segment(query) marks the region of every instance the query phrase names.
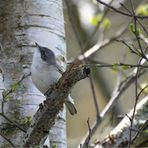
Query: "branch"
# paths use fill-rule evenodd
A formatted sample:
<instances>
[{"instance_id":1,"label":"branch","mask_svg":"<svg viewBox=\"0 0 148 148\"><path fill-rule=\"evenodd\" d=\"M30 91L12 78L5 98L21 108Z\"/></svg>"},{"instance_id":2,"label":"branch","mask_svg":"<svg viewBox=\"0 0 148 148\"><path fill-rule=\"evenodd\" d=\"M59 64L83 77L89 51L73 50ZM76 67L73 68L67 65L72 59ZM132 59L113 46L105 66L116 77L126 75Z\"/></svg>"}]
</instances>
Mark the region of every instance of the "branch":
<instances>
[{"instance_id":1,"label":"branch","mask_svg":"<svg viewBox=\"0 0 148 148\"><path fill-rule=\"evenodd\" d=\"M66 71L63 75L62 77L57 84L55 89L51 90L50 93L45 101L41 104L40 105L38 110L34 116L32 122L23 139L23 141L21 145L24 147L39 145L40 143L46 136L54 123L56 117L59 112L63 107L63 103L65 102L65 97L66 99L73 85L78 81L87 77L88 72L89 73L86 69L82 70L82 67L79 66L82 65L82 60L84 59L85 55L84 53L84 55L78 57L79 60L75 60L71 65ZM122 34L124 33L127 28L127 25L126 25L113 37L111 39L107 39L103 44L101 42L101 46L94 51L93 53L99 49L101 49L106 46L112 41L114 40ZM92 48L88 50L88 53L91 49L92 51ZM86 56L87 57L91 56L90 55Z\"/></svg>"},{"instance_id":2,"label":"branch","mask_svg":"<svg viewBox=\"0 0 148 148\"><path fill-rule=\"evenodd\" d=\"M10 119L5 115L2 113L0 113L0 117L1 116L6 120L12 124L12 125L16 127L23 132L26 132L19 124L15 122Z\"/></svg>"},{"instance_id":3,"label":"branch","mask_svg":"<svg viewBox=\"0 0 148 148\"><path fill-rule=\"evenodd\" d=\"M133 108L127 116L125 116L115 129L111 132L109 136L102 141L98 141L96 145L99 146L103 147L101 148L118 147L127 147L127 146L129 142L129 134L130 130L132 130L132 139L135 140L135 135L137 139L138 138L141 138L140 136L138 137L136 133L141 134L140 132L142 132L141 129L144 129L142 128L146 126L144 125L148 123L147 121L148 111L147 113L148 103L148 96L147 96L144 98L137 104L136 108L135 117L134 115L134 120L133 124L132 129L130 129L130 122L129 118L131 118L133 114ZM143 135L142 140L143 141L147 140L148 138L147 136ZM134 146L138 146L140 141L140 140L138 140L139 142L134 144Z\"/></svg>"},{"instance_id":4,"label":"branch","mask_svg":"<svg viewBox=\"0 0 148 148\"><path fill-rule=\"evenodd\" d=\"M119 87L114 90L113 93L112 98L111 96L110 100L101 113L101 118L104 118L108 112L112 111L111 110L115 105L117 101L123 93L134 81L135 83L135 81L137 77L135 71L136 73L135 69L131 74L132 75L130 75L124 80L120 83ZM139 72L138 77L139 77L144 74L145 70L144 72L144 69L141 68Z\"/></svg>"},{"instance_id":5,"label":"branch","mask_svg":"<svg viewBox=\"0 0 148 148\"><path fill-rule=\"evenodd\" d=\"M124 80L121 82L118 88L119 89L115 89L111 98L107 105L105 107L100 116L101 116L103 119L105 115L112 109L119 98L128 87L134 82L135 82L135 80L139 78L142 74L144 74L145 71L144 68L136 67L138 68L135 68L131 74ZM144 57L138 65L144 65L146 63L146 59L145 61ZM148 57L148 55L145 56ZM138 70L138 75L137 73Z\"/></svg>"},{"instance_id":6,"label":"branch","mask_svg":"<svg viewBox=\"0 0 148 148\"><path fill-rule=\"evenodd\" d=\"M111 9L116 12L125 16L132 17L141 18L139 19L144 19L148 18L148 16L137 16L130 13L127 13L117 9L110 5L100 0L98 0L96 1Z\"/></svg>"},{"instance_id":7,"label":"branch","mask_svg":"<svg viewBox=\"0 0 148 148\"><path fill-rule=\"evenodd\" d=\"M70 1L69 0L65 0L66 5L68 10L69 17L73 31L74 31L75 35L80 47L81 52L82 54L84 50L85 52L87 48L88 50L88 46L91 42L98 29L100 25L103 21L105 17L107 14L108 10L105 11L101 19L95 29L91 35L90 34L89 40L85 40L87 41L83 44L85 45L82 45L82 41L81 43L79 32L77 28L75 22L76 24L74 16L72 10L71 12L70 3L69 5ZM92 79L92 74L89 75L89 80L92 93L94 103L96 111L96 117L99 118L100 118L99 107L97 103L97 99L95 90L94 86L93 77ZM88 62L86 61L89 60L85 58L84 60L85 66Z\"/></svg>"},{"instance_id":8,"label":"branch","mask_svg":"<svg viewBox=\"0 0 148 148\"><path fill-rule=\"evenodd\" d=\"M91 129L90 122L90 118L88 118L87 123L88 127L89 135L87 142L87 146L88 148L91 137L92 133L91 135Z\"/></svg>"},{"instance_id":9,"label":"branch","mask_svg":"<svg viewBox=\"0 0 148 148\"><path fill-rule=\"evenodd\" d=\"M119 30L117 32L114 36L108 39L106 39L102 42L100 42L96 44L85 52L85 53L79 56L80 61L81 60L85 60L83 59L87 58L96 52L99 51L108 45L113 41L114 41L119 37L124 34L127 29L130 22L130 20L128 23Z\"/></svg>"},{"instance_id":10,"label":"branch","mask_svg":"<svg viewBox=\"0 0 148 148\"><path fill-rule=\"evenodd\" d=\"M11 146L12 148L16 148L16 147L12 142L12 141L5 136L3 131L0 127L0 136L4 138Z\"/></svg>"},{"instance_id":11,"label":"branch","mask_svg":"<svg viewBox=\"0 0 148 148\"><path fill-rule=\"evenodd\" d=\"M39 146L39 145L46 137L54 123L58 113L59 113L59 111L63 109L63 105L71 89L76 83L82 79L86 78L90 72L90 71L88 68L80 66L81 65L82 65L81 61L75 60L67 69L54 88L50 89L48 92L46 100L41 104L38 110L34 116L32 122L25 135L23 139L23 142L22 147Z\"/></svg>"},{"instance_id":12,"label":"branch","mask_svg":"<svg viewBox=\"0 0 148 148\"><path fill-rule=\"evenodd\" d=\"M94 133L100 124L101 122L111 110L116 104L117 101L120 97L125 91L126 90L127 90L130 85L135 82L136 79L140 77L140 76L144 74L144 68L140 67L142 68L139 67L139 69L137 68L135 68L131 74L124 80L118 85L118 89L116 86L115 88L109 102L107 104L103 110L100 115L100 120L97 120L93 125L91 128L91 136L89 132L88 132L84 138L81 143L81 147L84 147L85 148L90 135L91 137L92 133ZM142 65L144 65L146 62L145 58L144 60L143 58L139 64ZM139 70L138 75L137 74L137 70ZM148 56L147 54L146 57Z\"/></svg>"}]
</instances>

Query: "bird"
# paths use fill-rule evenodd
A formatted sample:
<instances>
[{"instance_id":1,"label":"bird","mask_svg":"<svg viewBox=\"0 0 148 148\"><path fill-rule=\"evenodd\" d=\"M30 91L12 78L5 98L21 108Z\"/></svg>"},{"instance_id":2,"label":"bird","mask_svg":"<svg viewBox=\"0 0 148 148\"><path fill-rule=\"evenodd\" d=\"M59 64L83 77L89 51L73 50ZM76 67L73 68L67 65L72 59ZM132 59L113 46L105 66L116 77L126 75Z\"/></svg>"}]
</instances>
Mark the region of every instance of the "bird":
<instances>
[{"instance_id":1,"label":"bird","mask_svg":"<svg viewBox=\"0 0 148 148\"><path fill-rule=\"evenodd\" d=\"M54 84L60 79L64 71L62 67L58 63L54 52L48 48L46 47L41 46L37 43L35 43L37 49L35 49L33 56L33 58L31 66L31 77L34 84L38 89L41 93L45 95L46 93L49 89ZM74 103L73 99L69 94L68 96L65 103L71 115L73 115L77 113L77 111L74 105Z\"/></svg>"}]
</instances>

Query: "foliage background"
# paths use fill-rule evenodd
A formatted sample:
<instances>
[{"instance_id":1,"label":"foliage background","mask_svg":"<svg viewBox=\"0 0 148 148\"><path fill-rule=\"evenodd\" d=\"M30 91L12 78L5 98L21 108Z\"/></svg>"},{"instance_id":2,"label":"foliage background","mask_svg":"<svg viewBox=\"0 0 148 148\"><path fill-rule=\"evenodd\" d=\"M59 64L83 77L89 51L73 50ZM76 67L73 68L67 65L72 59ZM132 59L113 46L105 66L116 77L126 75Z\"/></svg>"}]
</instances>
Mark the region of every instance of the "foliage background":
<instances>
[{"instance_id":1,"label":"foliage background","mask_svg":"<svg viewBox=\"0 0 148 148\"><path fill-rule=\"evenodd\" d=\"M104 31L102 28L98 29L93 37L91 35L97 26L93 22L97 21L96 17L102 15L107 8L100 4L95 1L88 0L82 1L73 0L68 2L70 6L70 10L65 7L65 15L66 23L65 21L66 36L68 51L68 55L69 59L75 57L81 53L80 43L83 48L85 44L89 42L88 48L95 44L99 40L112 37L116 33L131 20L131 18L117 13L115 11L109 10L105 18L109 20L109 26ZM89 79L82 81L76 85L74 89L72 90L72 94L75 99L76 106L78 109L78 114L71 118L68 113L68 123L67 125L69 141L69 147L75 147L81 141L88 129L87 120L89 116L91 125L95 121L96 115L94 104L92 97L92 93L90 85ZM119 69L124 73L121 77L127 77L125 76L133 70L133 69L122 70L125 69L121 67L116 69L115 67L114 69L103 67L105 68L97 68L93 66L90 68L93 72L93 79L95 87L95 90L100 111L102 110L109 99L114 89L119 78ZM129 112L131 108L133 108L135 97L134 89L136 85L132 84L124 93L116 103L115 107L105 120L99 127L95 135L92 139L92 143L97 139L101 140L105 138L109 132L114 128L121 119L116 116L123 115ZM100 51L92 55L90 59L95 59L101 62L112 64L118 63L120 62L125 63L136 64L139 59L137 55L130 53L129 49L125 45L120 42L114 41ZM132 32L129 26L127 26L127 30L120 38L136 45L136 41L134 41L134 37ZM123 11L127 11L119 4L122 3L131 11L130 1L120 1L114 1L111 5ZM143 83L147 83L147 73L141 77L139 81L139 85L142 85ZM133 2L136 9L141 3L145 1L138 0ZM147 30L147 19L144 19L142 22ZM144 49L147 45L142 41L142 46ZM145 96L147 94L143 94L141 97Z\"/></svg>"}]
</instances>

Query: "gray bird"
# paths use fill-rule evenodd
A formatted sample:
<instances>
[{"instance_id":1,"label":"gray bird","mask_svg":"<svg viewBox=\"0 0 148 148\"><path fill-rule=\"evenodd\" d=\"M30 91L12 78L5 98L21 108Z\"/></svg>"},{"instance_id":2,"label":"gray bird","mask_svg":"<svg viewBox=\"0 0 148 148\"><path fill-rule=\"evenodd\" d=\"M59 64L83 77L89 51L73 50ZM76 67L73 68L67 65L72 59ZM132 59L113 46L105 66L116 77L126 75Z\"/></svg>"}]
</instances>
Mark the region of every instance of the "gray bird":
<instances>
[{"instance_id":1,"label":"gray bird","mask_svg":"<svg viewBox=\"0 0 148 148\"><path fill-rule=\"evenodd\" d=\"M40 46L36 43L37 48L34 53L33 58L31 69L31 73L32 80L36 87L44 94L47 92L51 85L52 85L57 82L62 75L63 71L64 72L62 68L57 64L56 59L54 52L49 49L45 47ZM66 105L66 106L71 114L72 115L76 114L77 112L77 111L74 105L74 102L70 95L69 95L65 103Z\"/></svg>"}]
</instances>

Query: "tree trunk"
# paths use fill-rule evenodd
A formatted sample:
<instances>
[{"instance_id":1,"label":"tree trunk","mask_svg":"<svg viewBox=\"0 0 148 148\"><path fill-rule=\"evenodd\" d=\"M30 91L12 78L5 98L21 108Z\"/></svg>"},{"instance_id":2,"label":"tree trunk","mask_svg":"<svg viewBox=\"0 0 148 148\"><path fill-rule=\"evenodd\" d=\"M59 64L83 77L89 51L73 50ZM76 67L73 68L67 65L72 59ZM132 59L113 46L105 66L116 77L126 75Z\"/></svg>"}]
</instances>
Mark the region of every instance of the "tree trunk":
<instances>
[{"instance_id":1,"label":"tree trunk","mask_svg":"<svg viewBox=\"0 0 148 148\"><path fill-rule=\"evenodd\" d=\"M34 42L38 42L41 46L45 46L50 49L54 51L60 62L62 62L61 59L66 57L65 35L64 28L64 22L63 15L62 4L61 0L47 1L49 0L24 0L26 1L18 0L12 0L14 1L5 0L0 3L0 33L1 31L0 38L1 47L0 58L0 68L4 72L0 78L0 81L4 82L0 86L1 90L6 89L3 93L4 94L1 98L1 126L0 133L2 137L0 140L0 147L9 147L14 145L19 146L23 134L22 130L18 129L18 126L26 130L30 122L31 118L37 110L39 105L45 98L34 86L32 83L30 76L25 76L30 73L30 66L32 59L33 50L35 50ZM65 111L64 114L58 118L58 122L52 132L55 131L59 134L59 129L63 136L59 137L54 136L51 135L53 143L57 145L63 141L64 145L62 144L63 147L66 147L66 132ZM67 66L61 63L65 68ZM10 120L6 120L7 116ZM15 123L19 123L19 125Z\"/></svg>"}]
</instances>

